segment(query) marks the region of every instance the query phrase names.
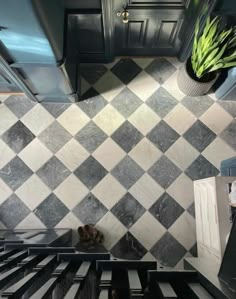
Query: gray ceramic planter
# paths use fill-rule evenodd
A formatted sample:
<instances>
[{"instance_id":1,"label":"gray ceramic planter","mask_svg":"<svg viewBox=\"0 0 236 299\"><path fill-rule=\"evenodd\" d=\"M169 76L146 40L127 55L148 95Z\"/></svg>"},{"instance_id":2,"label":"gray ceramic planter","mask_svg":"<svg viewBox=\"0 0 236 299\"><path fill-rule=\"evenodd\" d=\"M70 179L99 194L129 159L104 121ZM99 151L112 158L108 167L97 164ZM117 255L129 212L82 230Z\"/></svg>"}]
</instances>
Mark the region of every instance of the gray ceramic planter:
<instances>
[{"instance_id":1,"label":"gray ceramic planter","mask_svg":"<svg viewBox=\"0 0 236 299\"><path fill-rule=\"evenodd\" d=\"M207 82L200 82L195 80L191 77L190 76L187 70L187 62L185 62L179 70L177 77L177 81L179 89L185 94L192 97L197 96L201 96L207 94L215 82L217 78L216 74L213 79Z\"/></svg>"}]
</instances>

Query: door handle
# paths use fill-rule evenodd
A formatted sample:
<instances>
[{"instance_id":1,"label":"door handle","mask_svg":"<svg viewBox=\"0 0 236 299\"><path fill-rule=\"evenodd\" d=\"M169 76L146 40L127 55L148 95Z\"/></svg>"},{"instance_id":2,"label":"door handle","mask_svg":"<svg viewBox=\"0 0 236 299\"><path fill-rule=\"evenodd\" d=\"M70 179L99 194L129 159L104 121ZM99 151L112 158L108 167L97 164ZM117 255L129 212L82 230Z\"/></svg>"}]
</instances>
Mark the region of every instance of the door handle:
<instances>
[{"instance_id":1,"label":"door handle","mask_svg":"<svg viewBox=\"0 0 236 299\"><path fill-rule=\"evenodd\" d=\"M129 18L129 13L127 9L127 5L125 5L124 7L123 5L123 10L122 12L120 11L117 12L117 16L120 17L122 17L122 22L126 24L127 23L129 22L128 16Z\"/></svg>"}]
</instances>

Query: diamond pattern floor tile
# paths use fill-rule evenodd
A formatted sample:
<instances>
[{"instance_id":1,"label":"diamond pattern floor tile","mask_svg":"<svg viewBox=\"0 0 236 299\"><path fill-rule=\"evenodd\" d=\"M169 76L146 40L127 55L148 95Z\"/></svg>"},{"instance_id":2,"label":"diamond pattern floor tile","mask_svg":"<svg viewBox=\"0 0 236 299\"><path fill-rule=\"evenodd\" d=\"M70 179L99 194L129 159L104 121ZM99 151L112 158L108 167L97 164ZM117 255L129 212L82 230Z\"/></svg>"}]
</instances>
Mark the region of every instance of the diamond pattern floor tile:
<instances>
[{"instance_id":1,"label":"diamond pattern floor tile","mask_svg":"<svg viewBox=\"0 0 236 299\"><path fill-rule=\"evenodd\" d=\"M137 143L143 138L143 135L131 124L127 121L126 121L119 127L117 131L115 131L111 137L122 149L128 153L128 152L132 150Z\"/></svg>"},{"instance_id":2,"label":"diamond pattern floor tile","mask_svg":"<svg viewBox=\"0 0 236 299\"><path fill-rule=\"evenodd\" d=\"M144 214L145 210L141 204L129 193L126 193L124 197L111 209L111 212L118 218L121 223L127 227L127 229L131 228L132 225Z\"/></svg>"},{"instance_id":3,"label":"diamond pattern floor tile","mask_svg":"<svg viewBox=\"0 0 236 299\"><path fill-rule=\"evenodd\" d=\"M146 102L159 116L163 118L164 117L177 105L178 101L170 94L164 88L160 87Z\"/></svg>"},{"instance_id":4,"label":"diamond pattern floor tile","mask_svg":"<svg viewBox=\"0 0 236 299\"><path fill-rule=\"evenodd\" d=\"M126 154L124 150L115 142L110 138L108 138L92 153L93 157L102 165L109 171L113 169L124 157Z\"/></svg>"},{"instance_id":5,"label":"diamond pattern floor tile","mask_svg":"<svg viewBox=\"0 0 236 299\"><path fill-rule=\"evenodd\" d=\"M111 209L125 194L126 190L112 175L109 174L103 178L93 189L92 192L107 208L107 209Z\"/></svg>"},{"instance_id":6,"label":"diamond pattern floor tile","mask_svg":"<svg viewBox=\"0 0 236 299\"><path fill-rule=\"evenodd\" d=\"M221 138L227 143L235 150L236 150L236 140L235 136L236 126L236 120L235 120L227 127L226 128L221 134Z\"/></svg>"},{"instance_id":7,"label":"diamond pattern floor tile","mask_svg":"<svg viewBox=\"0 0 236 299\"><path fill-rule=\"evenodd\" d=\"M44 143L47 148L50 149L51 152L55 153L70 140L71 136L68 132L68 131L63 128L57 121L55 121L45 130L38 136L39 140L43 143Z\"/></svg>"},{"instance_id":8,"label":"diamond pattern floor tile","mask_svg":"<svg viewBox=\"0 0 236 299\"><path fill-rule=\"evenodd\" d=\"M125 118L114 108L110 105L108 105L93 118L93 120L96 124L99 127L108 135L110 136L125 120Z\"/></svg>"},{"instance_id":9,"label":"diamond pattern floor tile","mask_svg":"<svg viewBox=\"0 0 236 299\"><path fill-rule=\"evenodd\" d=\"M64 180L54 191L54 193L61 201L66 206L71 210L72 209L89 193L89 191L80 181L74 174L72 174Z\"/></svg>"},{"instance_id":10,"label":"diamond pattern floor tile","mask_svg":"<svg viewBox=\"0 0 236 299\"><path fill-rule=\"evenodd\" d=\"M124 83L123 83L118 79L116 75L115 75L110 71L109 71L99 80L98 80L94 87L108 102L111 102L114 98L116 96L122 91L125 87Z\"/></svg>"},{"instance_id":11,"label":"diamond pattern floor tile","mask_svg":"<svg viewBox=\"0 0 236 299\"><path fill-rule=\"evenodd\" d=\"M94 88L90 88L89 90L84 93L81 100L78 104L79 107L91 118L92 118L107 105L107 101L104 98L104 97L99 94Z\"/></svg>"},{"instance_id":12,"label":"diamond pattern floor tile","mask_svg":"<svg viewBox=\"0 0 236 299\"><path fill-rule=\"evenodd\" d=\"M166 230L159 221L154 218L148 211L146 211L131 228L130 231L134 236L137 240L138 239L147 250L150 250L157 241L163 236L166 231ZM155 234L149 233L148 232L150 229L151 226L154 233L155 231Z\"/></svg>"},{"instance_id":13,"label":"diamond pattern floor tile","mask_svg":"<svg viewBox=\"0 0 236 299\"><path fill-rule=\"evenodd\" d=\"M161 265L169 267L173 267L177 265L177 264L185 255L187 251L168 231L153 247L151 250L151 254L154 255Z\"/></svg>"},{"instance_id":14,"label":"diamond pattern floor tile","mask_svg":"<svg viewBox=\"0 0 236 299\"><path fill-rule=\"evenodd\" d=\"M32 142L21 151L18 155L31 170L36 171L48 161L53 155L52 153L39 139L35 138Z\"/></svg>"},{"instance_id":15,"label":"diamond pattern floor tile","mask_svg":"<svg viewBox=\"0 0 236 299\"><path fill-rule=\"evenodd\" d=\"M191 144L187 142L184 138L180 137L168 150L166 153L166 156L177 165L180 169L184 171L194 160L198 157L199 153Z\"/></svg>"},{"instance_id":16,"label":"diamond pattern floor tile","mask_svg":"<svg viewBox=\"0 0 236 299\"><path fill-rule=\"evenodd\" d=\"M163 193L164 191L162 187L158 184L146 173L129 189L130 194L132 194L134 198L135 198L147 209L149 209Z\"/></svg>"},{"instance_id":17,"label":"diamond pattern floor tile","mask_svg":"<svg viewBox=\"0 0 236 299\"><path fill-rule=\"evenodd\" d=\"M193 180L218 174L221 161L236 155L235 137L236 133L235 119L236 113L236 102L217 101L214 94L193 98L187 97L179 90L176 79L179 67L183 64L173 57L150 58L118 59L109 64L83 65L83 75L81 79L81 101L75 104L53 103L35 104L23 95L0 96L0 205L8 202L15 192L15 211L19 205L17 220L14 224L9 213L4 214L5 223L0 221L1 228L12 227L21 228L70 227L74 229L73 236L74 242L78 241L76 230L83 222L94 221L96 225L105 235L105 247L118 257L136 259L157 259L166 266L183 267L183 258L196 253L196 243L194 230ZM135 203L133 211L123 200L124 209L118 209L125 225L111 212L128 193ZM15 130L18 140L11 141L13 149L7 145L8 130L22 124L23 130ZM160 199L161 205L157 208L162 212L157 215L165 225L161 224L148 210L155 206ZM29 130L36 138L29 140L24 138L24 130ZM29 210L22 219L21 207L26 206ZM141 206L141 212L136 219L135 209ZM74 212L74 209L81 215L79 219Z\"/></svg>"},{"instance_id":18,"label":"diamond pattern floor tile","mask_svg":"<svg viewBox=\"0 0 236 299\"><path fill-rule=\"evenodd\" d=\"M189 179L196 180L201 179L209 177L216 176L219 174L219 170L206 159L201 155L186 169L185 174L186 174L191 178Z\"/></svg>"},{"instance_id":19,"label":"diamond pattern floor tile","mask_svg":"<svg viewBox=\"0 0 236 299\"><path fill-rule=\"evenodd\" d=\"M221 138L217 137L202 153L203 156L217 168L220 169L220 167L221 161L225 160L231 157L234 157L236 153L236 151L223 140Z\"/></svg>"},{"instance_id":20,"label":"diamond pattern floor tile","mask_svg":"<svg viewBox=\"0 0 236 299\"><path fill-rule=\"evenodd\" d=\"M15 155L14 151L4 142L0 139L0 151L1 155L0 164L0 169L4 167Z\"/></svg>"},{"instance_id":21,"label":"diamond pattern floor tile","mask_svg":"<svg viewBox=\"0 0 236 299\"><path fill-rule=\"evenodd\" d=\"M164 193L154 204L149 210L150 213L167 229L169 229L173 224L180 216L184 211L184 210L168 193Z\"/></svg>"},{"instance_id":22,"label":"diamond pattern floor tile","mask_svg":"<svg viewBox=\"0 0 236 299\"><path fill-rule=\"evenodd\" d=\"M190 178L183 173L182 173L167 190L168 194L169 194L185 209L187 209L194 200L193 183Z\"/></svg>"},{"instance_id":23,"label":"diamond pattern floor tile","mask_svg":"<svg viewBox=\"0 0 236 299\"><path fill-rule=\"evenodd\" d=\"M90 155L74 172L74 173L81 181L87 188L91 190L94 187L105 177L108 172L107 171L100 163L91 156Z\"/></svg>"},{"instance_id":24,"label":"diamond pattern floor tile","mask_svg":"<svg viewBox=\"0 0 236 299\"><path fill-rule=\"evenodd\" d=\"M127 85L128 84L139 74L142 69L132 60L130 59L121 59L117 62L116 66L115 64L111 70L123 83Z\"/></svg>"},{"instance_id":25,"label":"diamond pattern floor tile","mask_svg":"<svg viewBox=\"0 0 236 299\"><path fill-rule=\"evenodd\" d=\"M91 153L93 152L106 140L107 136L95 123L91 121L76 134L75 138L87 151Z\"/></svg>"},{"instance_id":26,"label":"diamond pattern floor tile","mask_svg":"<svg viewBox=\"0 0 236 299\"><path fill-rule=\"evenodd\" d=\"M143 104L128 118L129 122L136 128L144 135L145 135L151 131L160 121L161 120L159 116L150 108L145 104Z\"/></svg>"},{"instance_id":27,"label":"diamond pattern floor tile","mask_svg":"<svg viewBox=\"0 0 236 299\"><path fill-rule=\"evenodd\" d=\"M51 192L51 191L42 181L36 174L34 174L22 185L14 192L31 211L35 209Z\"/></svg>"},{"instance_id":28,"label":"diamond pattern floor tile","mask_svg":"<svg viewBox=\"0 0 236 299\"><path fill-rule=\"evenodd\" d=\"M94 225L107 213L107 209L106 208L92 193L89 193L78 205L77 204L73 210L73 213L85 224L94 224Z\"/></svg>"},{"instance_id":29,"label":"diamond pattern floor tile","mask_svg":"<svg viewBox=\"0 0 236 299\"><path fill-rule=\"evenodd\" d=\"M35 135L20 121L19 121L16 123L2 135L2 140L13 150L17 153L18 153L28 145L35 137Z\"/></svg>"},{"instance_id":30,"label":"diamond pattern floor tile","mask_svg":"<svg viewBox=\"0 0 236 299\"><path fill-rule=\"evenodd\" d=\"M197 121L197 117L193 115L190 111L181 104L179 104L173 108L170 113L168 113L164 119L165 122L171 127L175 129L175 131L182 135L183 134Z\"/></svg>"},{"instance_id":31,"label":"diamond pattern floor tile","mask_svg":"<svg viewBox=\"0 0 236 299\"><path fill-rule=\"evenodd\" d=\"M1 204L0 209L0 216L1 222L3 222L6 227L10 229L14 229L30 212L30 211L26 205L14 194L12 194L8 199Z\"/></svg>"},{"instance_id":32,"label":"diamond pattern floor tile","mask_svg":"<svg viewBox=\"0 0 236 299\"><path fill-rule=\"evenodd\" d=\"M70 107L70 104L66 103L56 103L44 102L46 103L42 103L42 105L52 116L56 118L60 116L64 111Z\"/></svg>"},{"instance_id":33,"label":"diamond pattern floor tile","mask_svg":"<svg viewBox=\"0 0 236 299\"><path fill-rule=\"evenodd\" d=\"M201 152L216 138L216 134L213 132L205 125L200 121L198 121L200 120L196 121L190 129L183 135L186 140L195 148L200 152Z\"/></svg>"},{"instance_id":34,"label":"diamond pattern floor tile","mask_svg":"<svg viewBox=\"0 0 236 299\"><path fill-rule=\"evenodd\" d=\"M163 121L161 121L156 127L152 129L152 130L147 136L148 139L154 144L163 152L167 151L174 142L179 138L179 134L167 124Z\"/></svg>"},{"instance_id":35,"label":"diamond pattern floor tile","mask_svg":"<svg viewBox=\"0 0 236 299\"><path fill-rule=\"evenodd\" d=\"M154 80L152 76L151 76L147 73L143 71L142 72L128 84L129 89L131 89L139 98L145 102L159 87L160 86L156 80ZM146 86L145 87L145 88L142 87Z\"/></svg>"},{"instance_id":36,"label":"diamond pattern floor tile","mask_svg":"<svg viewBox=\"0 0 236 299\"><path fill-rule=\"evenodd\" d=\"M57 120L71 135L75 135L80 130L90 121L89 117L76 105L72 105L58 117Z\"/></svg>"},{"instance_id":37,"label":"diamond pattern floor tile","mask_svg":"<svg viewBox=\"0 0 236 299\"><path fill-rule=\"evenodd\" d=\"M54 156L37 171L37 174L46 185L53 190L54 189L64 180L70 175L70 171L66 168L64 164Z\"/></svg>"},{"instance_id":38,"label":"diamond pattern floor tile","mask_svg":"<svg viewBox=\"0 0 236 299\"><path fill-rule=\"evenodd\" d=\"M143 245L129 232L127 232L115 245L111 250L111 254L116 258L119 258L131 260L141 260L147 252L147 251Z\"/></svg>"},{"instance_id":39,"label":"diamond pattern floor tile","mask_svg":"<svg viewBox=\"0 0 236 299\"><path fill-rule=\"evenodd\" d=\"M40 104L36 104L33 108L26 113L21 119L21 120L24 124L33 134L37 136L38 135L48 127L54 120L53 116L41 105Z\"/></svg>"},{"instance_id":40,"label":"diamond pattern floor tile","mask_svg":"<svg viewBox=\"0 0 236 299\"><path fill-rule=\"evenodd\" d=\"M138 166L136 162L133 161L130 157L126 156L111 172L114 177L127 189L128 189L143 175L144 171L143 169Z\"/></svg>"},{"instance_id":41,"label":"diamond pattern floor tile","mask_svg":"<svg viewBox=\"0 0 236 299\"><path fill-rule=\"evenodd\" d=\"M181 103L192 112L195 116L200 117L203 113L207 111L214 102L210 97L206 95L207 96L195 97L189 97L187 96L183 98Z\"/></svg>"},{"instance_id":42,"label":"diamond pattern floor tile","mask_svg":"<svg viewBox=\"0 0 236 299\"><path fill-rule=\"evenodd\" d=\"M24 95L11 95L13 96L9 96L4 102L5 105L19 118L23 117L26 113L34 107L36 103L35 103L29 99L29 98Z\"/></svg>"},{"instance_id":43,"label":"diamond pattern floor tile","mask_svg":"<svg viewBox=\"0 0 236 299\"><path fill-rule=\"evenodd\" d=\"M14 191L24 183L33 173L31 169L18 157L17 156L14 158L0 170L0 178Z\"/></svg>"},{"instance_id":44,"label":"diamond pattern floor tile","mask_svg":"<svg viewBox=\"0 0 236 299\"><path fill-rule=\"evenodd\" d=\"M129 153L129 156L137 163L146 171L160 158L162 154L160 150L153 145L147 138L143 138Z\"/></svg>"},{"instance_id":45,"label":"diamond pattern floor tile","mask_svg":"<svg viewBox=\"0 0 236 299\"><path fill-rule=\"evenodd\" d=\"M92 85L94 84L106 73L107 69L103 64L93 64L87 63L85 64L81 64L81 76Z\"/></svg>"},{"instance_id":46,"label":"diamond pattern floor tile","mask_svg":"<svg viewBox=\"0 0 236 299\"><path fill-rule=\"evenodd\" d=\"M146 72L150 74L158 83L163 84L176 70L175 66L172 65L169 61L164 58L157 58L150 64L145 68Z\"/></svg>"},{"instance_id":47,"label":"diamond pattern floor tile","mask_svg":"<svg viewBox=\"0 0 236 299\"><path fill-rule=\"evenodd\" d=\"M196 230L195 221L193 217L187 212L184 212L176 221L171 227L168 231L169 231L174 238L185 248L189 251L195 243L196 241Z\"/></svg>"},{"instance_id":48,"label":"diamond pattern floor tile","mask_svg":"<svg viewBox=\"0 0 236 299\"><path fill-rule=\"evenodd\" d=\"M54 193L51 193L34 211L35 215L48 227L51 228L55 227L67 214L69 211L67 207L60 201Z\"/></svg>"},{"instance_id":49,"label":"diamond pattern floor tile","mask_svg":"<svg viewBox=\"0 0 236 299\"><path fill-rule=\"evenodd\" d=\"M200 119L207 127L211 129L214 133L219 134L233 121L233 117L220 106L219 104L215 103L200 117Z\"/></svg>"},{"instance_id":50,"label":"diamond pattern floor tile","mask_svg":"<svg viewBox=\"0 0 236 299\"><path fill-rule=\"evenodd\" d=\"M0 136L11 127L18 121L18 119L11 111L6 105L0 105L0 120L1 118L0 127Z\"/></svg>"},{"instance_id":51,"label":"diamond pattern floor tile","mask_svg":"<svg viewBox=\"0 0 236 299\"><path fill-rule=\"evenodd\" d=\"M9 186L1 179L0 180L0 204L4 202L12 193L13 192Z\"/></svg>"},{"instance_id":52,"label":"diamond pattern floor tile","mask_svg":"<svg viewBox=\"0 0 236 299\"><path fill-rule=\"evenodd\" d=\"M56 154L56 156L70 171L74 171L80 165L89 157L89 154L87 150L80 144L74 139L70 139Z\"/></svg>"},{"instance_id":53,"label":"diamond pattern floor tile","mask_svg":"<svg viewBox=\"0 0 236 299\"><path fill-rule=\"evenodd\" d=\"M109 251L117 242L117 240L119 240L126 234L127 230L123 224L110 212L107 212L104 217L103 216L99 222L98 222L96 226L98 230L102 231L106 237L104 240L104 245Z\"/></svg>"},{"instance_id":54,"label":"diamond pattern floor tile","mask_svg":"<svg viewBox=\"0 0 236 299\"><path fill-rule=\"evenodd\" d=\"M143 103L134 93L127 88L125 88L115 97L111 103L123 116L127 118L128 117Z\"/></svg>"},{"instance_id":55,"label":"diamond pattern floor tile","mask_svg":"<svg viewBox=\"0 0 236 299\"><path fill-rule=\"evenodd\" d=\"M151 177L159 183L162 187L166 189L167 188L172 184L181 173L181 170L171 161L165 156L162 156L149 170L148 172Z\"/></svg>"}]
</instances>

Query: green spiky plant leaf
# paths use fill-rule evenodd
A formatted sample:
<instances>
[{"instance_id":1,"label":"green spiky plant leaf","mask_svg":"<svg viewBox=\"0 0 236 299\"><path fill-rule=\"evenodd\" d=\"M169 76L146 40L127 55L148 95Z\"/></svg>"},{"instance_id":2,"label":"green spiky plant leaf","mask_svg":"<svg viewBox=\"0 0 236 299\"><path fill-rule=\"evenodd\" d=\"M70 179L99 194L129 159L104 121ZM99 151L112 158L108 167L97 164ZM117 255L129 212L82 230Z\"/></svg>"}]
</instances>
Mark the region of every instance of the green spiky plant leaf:
<instances>
[{"instance_id":1,"label":"green spiky plant leaf","mask_svg":"<svg viewBox=\"0 0 236 299\"><path fill-rule=\"evenodd\" d=\"M220 29L220 18L216 17L212 20L208 17L204 28L202 33L200 33L200 22L198 18L195 28L195 32L193 45L191 59L192 68L197 78L201 78L208 73L216 71L220 69L225 68L236 66L236 26L229 29Z\"/></svg>"}]
</instances>

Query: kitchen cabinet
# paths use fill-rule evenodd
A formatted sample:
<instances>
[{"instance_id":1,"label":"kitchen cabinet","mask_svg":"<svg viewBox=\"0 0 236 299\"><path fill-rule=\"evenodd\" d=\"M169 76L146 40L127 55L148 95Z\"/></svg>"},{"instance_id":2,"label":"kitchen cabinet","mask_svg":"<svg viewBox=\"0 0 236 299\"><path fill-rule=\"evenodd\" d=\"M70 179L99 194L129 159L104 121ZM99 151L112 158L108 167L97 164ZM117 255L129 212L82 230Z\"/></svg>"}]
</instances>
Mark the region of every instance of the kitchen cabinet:
<instances>
[{"instance_id":1,"label":"kitchen cabinet","mask_svg":"<svg viewBox=\"0 0 236 299\"><path fill-rule=\"evenodd\" d=\"M211 259L220 264L222 260L226 246L228 236L232 227L230 209L228 196L229 190L228 184L236 180L236 177L212 177L210 178L194 181L194 198L195 204L196 226L197 237L198 257L206 257Z\"/></svg>"}]
</instances>

